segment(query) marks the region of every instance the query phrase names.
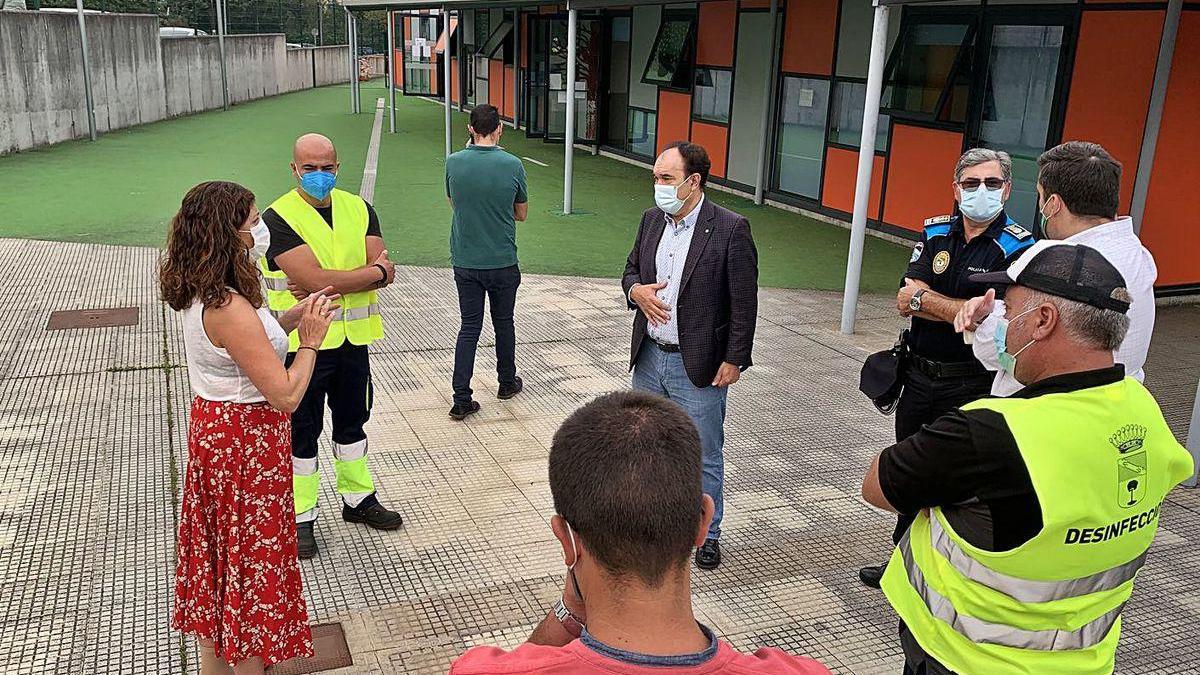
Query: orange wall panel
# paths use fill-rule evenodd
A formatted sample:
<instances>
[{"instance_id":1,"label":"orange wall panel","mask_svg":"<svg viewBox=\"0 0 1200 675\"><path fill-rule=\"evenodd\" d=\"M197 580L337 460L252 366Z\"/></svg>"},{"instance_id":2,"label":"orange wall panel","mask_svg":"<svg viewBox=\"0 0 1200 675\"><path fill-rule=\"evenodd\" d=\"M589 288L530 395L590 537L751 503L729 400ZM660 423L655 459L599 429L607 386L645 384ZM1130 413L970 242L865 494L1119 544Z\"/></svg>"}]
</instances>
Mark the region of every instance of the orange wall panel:
<instances>
[{"instance_id":1,"label":"orange wall panel","mask_svg":"<svg viewBox=\"0 0 1200 675\"><path fill-rule=\"evenodd\" d=\"M708 153L712 164L710 174L714 176L724 178L726 174L726 160L728 137L728 129L723 126L698 122L692 122L690 141L704 147Z\"/></svg>"},{"instance_id":2,"label":"orange wall panel","mask_svg":"<svg viewBox=\"0 0 1200 675\"><path fill-rule=\"evenodd\" d=\"M838 2L829 0L788 0L785 19L781 65L784 71L809 74L830 75L833 63L835 38L837 33Z\"/></svg>"},{"instance_id":3,"label":"orange wall panel","mask_svg":"<svg viewBox=\"0 0 1200 675\"><path fill-rule=\"evenodd\" d=\"M826 154L822 200L824 206L848 213L853 213L854 195L857 177L858 153L835 147L829 147ZM868 213L870 218L879 219L885 161L883 156L875 155Z\"/></svg>"},{"instance_id":4,"label":"orange wall panel","mask_svg":"<svg viewBox=\"0 0 1200 675\"><path fill-rule=\"evenodd\" d=\"M1195 130L1196 112L1200 107L1200 60L1195 55L1200 53L1200 11L1184 10L1180 23L1149 189L1146 209L1140 234L1144 243L1155 257L1159 273L1158 286L1200 283L1200 230L1194 222L1194 214L1200 212L1200 193L1195 186L1195 159L1200 153L1200 135Z\"/></svg>"},{"instance_id":5,"label":"orange wall panel","mask_svg":"<svg viewBox=\"0 0 1200 675\"><path fill-rule=\"evenodd\" d=\"M704 2L700 4L696 64L729 67L733 66L737 9L735 0L725 0L718 2Z\"/></svg>"},{"instance_id":6,"label":"orange wall panel","mask_svg":"<svg viewBox=\"0 0 1200 675\"><path fill-rule=\"evenodd\" d=\"M501 115L511 120L515 109L515 93L516 89L515 82L515 74L512 66L505 66L504 71L504 94L503 105L501 111Z\"/></svg>"},{"instance_id":7,"label":"orange wall panel","mask_svg":"<svg viewBox=\"0 0 1200 675\"><path fill-rule=\"evenodd\" d=\"M922 229L924 220L930 217L949 213L953 205L952 183L955 164L962 151L963 137L962 133L893 124L883 220L887 223L918 232Z\"/></svg>"},{"instance_id":8,"label":"orange wall panel","mask_svg":"<svg viewBox=\"0 0 1200 675\"><path fill-rule=\"evenodd\" d=\"M412 27L411 24L412 20L409 16L402 19L403 29L403 37L406 44L411 38Z\"/></svg>"},{"instance_id":9,"label":"orange wall panel","mask_svg":"<svg viewBox=\"0 0 1200 675\"><path fill-rule=\"evenodd\" d=\"M657 145L656 152L661 153L665 146L676 141L689 139L691 98L689 94L664 90L660 90L658 101L657 134Z\"/></svg>"},{"instance_id":10,"label":"orange wall panel","mask_svg":"<svg viewBox=\"0 0 1200 675\"><path fill-rule=\"evenodd\" d=\"M1098 11L1083 13L1069 95L1063 136L1063 140L1087 140L1100 143L1123 164L1121 191L1121 213L1128 211L1131 199L1165 13L1161 11Z\"/></svg>"},{"instance_id":11,"label":"orange wall panel","mask_svg":"<svg viewBox=\"0 0 1200 675\"><path fill-rule=\"evenodd\" d=\"M504 101L504 89L505 83L503 62L495 59L488 59L488 103L499 110L502 109Z\"/></svg>"},{"instance_id":12,"label":"orange wall panel","mask_svg":"<svg viewBox=\"0 0 1200 675\"><path fill-rule=\"evenodd\" d=\"M459 100L459 78L458 57L452 57L450 62L451 66L451 87L450 98L451 102L457 104ZM432 79L438 83L434 87L435 94L440 92L440 84L444 79L444 75L439 67L437 76Z\"/></svg>"},{"instance_id":13,"label":"orange wall panel","mask_svg":"<svg viewBox=\"0 0 1200 675\"><path fill-rule=\"evenodd\" d=\"M403 76L404 72L403 63L403 50L394 50L394 58L393 62L395 66L393 75L394 85L399 88L403 88Z\"/></svg>"}]
</instances>

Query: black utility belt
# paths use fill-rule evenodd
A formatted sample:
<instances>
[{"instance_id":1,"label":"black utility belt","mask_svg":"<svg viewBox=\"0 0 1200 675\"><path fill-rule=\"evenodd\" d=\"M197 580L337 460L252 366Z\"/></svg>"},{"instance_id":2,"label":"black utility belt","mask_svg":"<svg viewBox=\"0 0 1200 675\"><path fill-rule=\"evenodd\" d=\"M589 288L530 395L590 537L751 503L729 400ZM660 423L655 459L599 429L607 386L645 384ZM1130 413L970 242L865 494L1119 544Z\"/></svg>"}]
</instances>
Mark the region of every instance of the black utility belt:
<instances>
[{"instance_id":1,"label":"black utility belt","mask_svg":"<svg viewBox=\"0 0 1200 675\"><path fill-rule=\"evenodd\" d=\"M937 379L944 378L963 377L987 374L987 370L979 361L956 362L943 362L935 361L913 354L909 354L908 362L911 367L931 378Z\"/></svg>"}]
</instances>

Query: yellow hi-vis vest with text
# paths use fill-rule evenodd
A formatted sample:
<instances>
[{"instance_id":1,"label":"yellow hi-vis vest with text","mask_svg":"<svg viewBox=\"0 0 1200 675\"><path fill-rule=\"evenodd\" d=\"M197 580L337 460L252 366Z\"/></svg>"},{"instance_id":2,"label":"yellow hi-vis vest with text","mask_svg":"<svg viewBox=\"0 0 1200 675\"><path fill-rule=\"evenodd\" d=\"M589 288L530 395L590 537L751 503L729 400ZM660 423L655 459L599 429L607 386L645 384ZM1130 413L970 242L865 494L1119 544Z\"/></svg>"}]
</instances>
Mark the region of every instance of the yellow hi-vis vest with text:
<instances>
[{"instance_id":1,"label":"yellow hi-vis vest with text","mask_svg":"<svg viewBox=\"0 0 1200 675\"><path fill-rule=\"evenodd\" d=\"M1011 551L989 552L968 544L950 525L940 507L919 515L895 550L882 580L883 591L920 646L932 657L961 675L1077 675L1111 673L1120 632L1121 614L1156 531L1162 502L1170 490L1193 473L1193 459L1172 435L1155 400L1139 382L1128 377L1119 382L1072 392L1048 394L1031 398L983 399L963 406L963 410L990 409L1003 415L1027 468L1042 512L1043 527L1035 537Z\"/></svg>"},{"instance_id":2,"label":"yellow hi-vis vest with text","mask_svg":"<svg viewBox=\"0 0 1200 675\"><path fill-rule=\"evenodd\" d=\"M319 213L293 189L275 201L270 208L288 223L310 248L323 269L348 271L364 267L367 263L365 241L369 218L365 201L359 196L335 188L331 194L333 227L329 226ZM363 346L383 337L383 326L375 290L344 294L340 300L341 310L337 313L321 346L321 350L338 348L348 340L351 344ZM265 257L258 261L266 284L269 309L278 316L298 303L287 289L288 279L283 271L269 271ZM289 336L289 350L295 352L299 346L298 332L293 331Z\"/></svg>"}]
</instances>

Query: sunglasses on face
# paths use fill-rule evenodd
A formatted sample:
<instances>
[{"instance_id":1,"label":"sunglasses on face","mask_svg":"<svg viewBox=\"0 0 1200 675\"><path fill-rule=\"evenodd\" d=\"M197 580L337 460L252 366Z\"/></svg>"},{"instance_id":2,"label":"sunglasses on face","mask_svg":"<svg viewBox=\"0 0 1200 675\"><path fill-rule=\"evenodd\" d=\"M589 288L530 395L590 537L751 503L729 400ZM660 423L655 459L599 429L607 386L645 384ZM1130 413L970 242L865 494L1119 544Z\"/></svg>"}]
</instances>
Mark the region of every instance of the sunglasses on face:
<instances>
[{"instance_id":1,"label":"sunglasses on face","mask_svg":"<svg viewBox=\"0 0 1200 675\"><path fill-rule=\"evenodd\" d=\"M986 186L990 190L1000 189L1008 182L1001 178L989 177L984 179L972 178L964 179L958 182L961 189L969 192L977 190L981 184Z\"/></svg>"}]
</instances>

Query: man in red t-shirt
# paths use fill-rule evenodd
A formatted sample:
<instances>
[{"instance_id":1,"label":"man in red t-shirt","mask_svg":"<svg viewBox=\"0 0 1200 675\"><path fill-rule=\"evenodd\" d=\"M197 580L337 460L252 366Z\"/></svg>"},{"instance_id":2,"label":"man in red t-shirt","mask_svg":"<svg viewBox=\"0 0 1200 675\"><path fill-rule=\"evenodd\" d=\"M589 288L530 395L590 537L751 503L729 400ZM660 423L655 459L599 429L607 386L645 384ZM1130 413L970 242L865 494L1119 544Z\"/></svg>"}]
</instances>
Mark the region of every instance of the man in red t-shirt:
<instances>
[{"instance_id":1,"label":"man in red t-shirt","mask_svg":"<svg viewBox=\"0 0 1200 675\"><path fill-rule=\"evenodd\" d=\"M510 653L494 647L478 647L461 656L451 667L452 675L601 673L606 674L732 674L775 673L805 675L827 675L829 671L816 661L765 648L752 655L740 654L695 620L691 604L690 558L695 547L703 544L715 509L712 498L701 491L701 445L697 430L683 409L669 400L646 393L627 391L600 396L574 413L555 433L549 459L549 480L556 513L550 522L568 568L563 596L524 644Z\"/></svg>"}]
</instances>

